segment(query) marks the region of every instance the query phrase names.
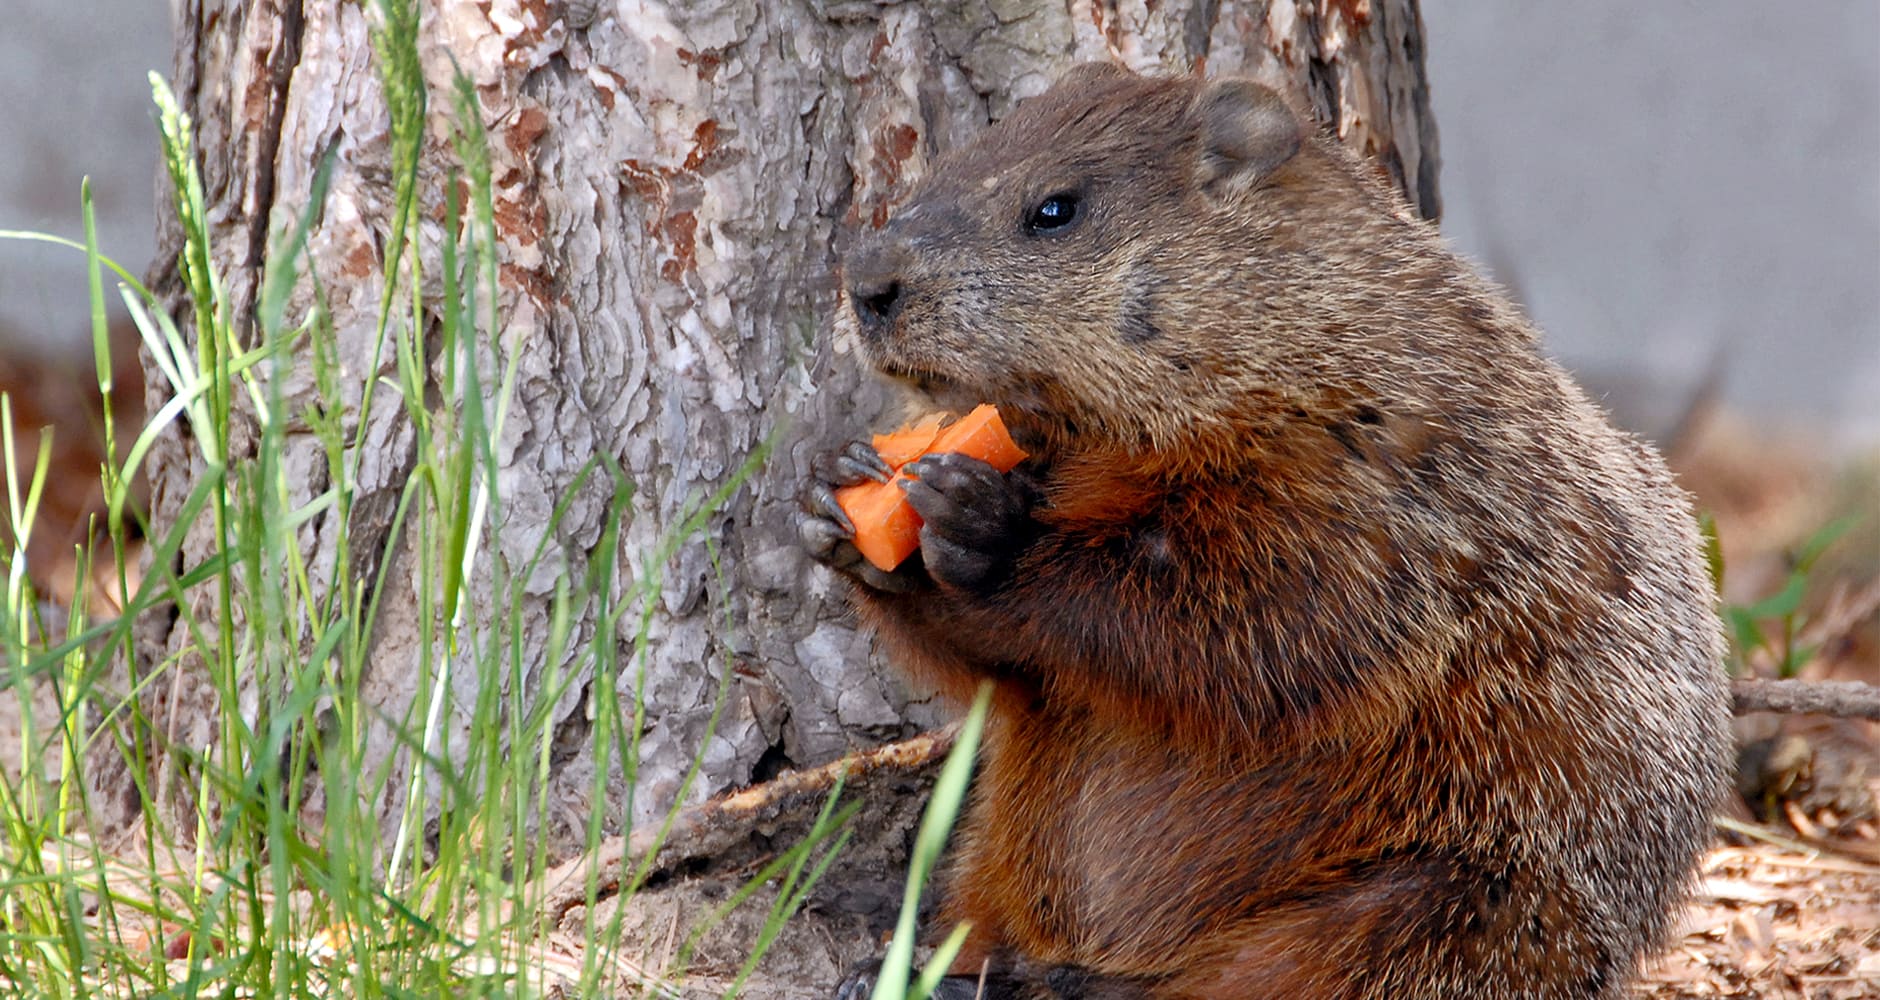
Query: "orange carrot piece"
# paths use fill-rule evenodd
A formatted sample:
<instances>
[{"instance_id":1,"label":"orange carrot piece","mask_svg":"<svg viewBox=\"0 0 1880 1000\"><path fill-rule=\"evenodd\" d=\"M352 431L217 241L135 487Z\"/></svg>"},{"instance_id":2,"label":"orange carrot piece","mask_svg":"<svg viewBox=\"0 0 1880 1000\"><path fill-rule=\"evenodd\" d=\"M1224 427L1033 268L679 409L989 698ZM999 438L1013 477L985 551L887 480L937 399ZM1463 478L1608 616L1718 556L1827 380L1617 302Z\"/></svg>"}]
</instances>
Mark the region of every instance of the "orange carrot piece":
<instances>
[{"instance_id":1,"label":"orange carrot piece","mask_svg":"<svg viewBox=\"0 0 1880 1000\"><path fill-rule=\"evenodd\" d=\"M875 448L897 472L888 484L869 482L837 489L836 500L856 527L853 543L870 564L890 572L918 547L921 519L907 501L899 483L908 478L899 468L926 453L960 453L986 462L1002 472L1009 471L1027 456L1009 436L995 407L984 403L965 416L943 428L930 419L890 435L876 435ZM920 436L932 434L917 453L907 451Z\"/></svg>"},{"instance_id":2,"label":"orange carrot piece","mask_svg":"<svg viewBox=\"0 0 1880 1000\"><path fill-rule=\"evenodd\" d=\"M876 451L891 468L897 469L932 449L946 415L937 412L928 415L914 424L906 425L892 433L874 435L872 443Z\"/></svg>"},{"instance_id":3,"label":"orange carrot piece","mask_svg":"<svg viewBox=\"0 0 1880 1000\"><path fill-rule=\"evenodd\" d=\"M939 453L960 453L986 462L1002 472L1009 471L1026 457L1009 435L996 408L989 404L980 404L970 413L944 428L929 451Z\"/></svg>"},{"instance_id":4,"label":"orange carrot piece","mask_svg":"<svg viewBox=\"0 0 1880 1000\"><path fill-rule=\"evenodd\" d=\"M918 547L922 520L907 501L900 484L908 478L897 472L889 483L868 482L838 489L835 494L838 503L854 524L856 530L852 540L858 551L872 564L885 571L891 571Z\"/></svg>"}]
</instances>

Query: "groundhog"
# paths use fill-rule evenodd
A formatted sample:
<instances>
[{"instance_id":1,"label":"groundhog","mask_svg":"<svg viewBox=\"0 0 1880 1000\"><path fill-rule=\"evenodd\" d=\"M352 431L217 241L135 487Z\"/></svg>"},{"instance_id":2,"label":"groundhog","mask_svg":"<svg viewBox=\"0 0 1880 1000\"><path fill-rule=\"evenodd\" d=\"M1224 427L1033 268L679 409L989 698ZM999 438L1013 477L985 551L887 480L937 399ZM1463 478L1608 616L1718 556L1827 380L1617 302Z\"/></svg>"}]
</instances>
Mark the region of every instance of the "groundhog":
<instances>
[{"instance_id":1,"label":"groundhog","mask_svg":"<svg viewBox=\"0 0 1880 1000\"><path fill-rule=\"evenodd\" d=\"M845 315L870 365L954 412L994 402L1030 458L1008 475L960 455L919 459L905 493L923 519L919 553L890 574L859 560L831 489L887 473L868 444L852 445L819 464L800 529L811 555L853 579L860 616L913 678L964 700L986 679L997 688L968 814L955 838L942 917L972 930L941 994L1021 998L1614 998L1668 929L1725 787L1728 717L1719 622L1692 507L1650 447L1618 430L1557 365L1540 355L1530 323L1411 214L1374 169L1308 128L1280 96L1248 80L1158 79L1087 65L948 156L880 229L859 235L844 263Z\"/></svg>"}]
</instances>

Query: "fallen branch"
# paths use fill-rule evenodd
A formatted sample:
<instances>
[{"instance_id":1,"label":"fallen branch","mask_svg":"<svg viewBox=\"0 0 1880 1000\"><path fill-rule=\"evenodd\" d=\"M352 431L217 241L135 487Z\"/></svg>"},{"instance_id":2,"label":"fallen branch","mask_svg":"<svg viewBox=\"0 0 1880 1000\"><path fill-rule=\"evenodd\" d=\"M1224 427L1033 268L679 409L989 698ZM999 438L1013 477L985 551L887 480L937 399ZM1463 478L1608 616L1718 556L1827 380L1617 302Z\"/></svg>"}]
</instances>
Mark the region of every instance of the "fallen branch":
<instances>
[{"instance_id":1,"label":"fallen branch","mask_svg":"<svg viewBox=\"0 0 1880 1000\"><path fill-rule=\"evenodd\" d=\"M878 773L912 774L943 758L953 745L958 726L951 725L896 743L858 752L813 769L787 772L771 780L680 810L667 831L654 824L634 831L629 837L607 837L591 852L563 863L543 876L544 903L540 910L555 922L572 907L586 903L588 875L594 871L601 899L619 891L621 872L655 851L649 870L655 871L687 858L716 856L731 846L748 841L751 832L798 814L813 814L844 775L851 786Z\"/></svg>"},{"instance_id":2,"label":"fallen branch","mask_svg":"<svg viewBox=\"0 0 1880 1000\"><path fill-rule=\"evenodd\" d=\"M1827 715L1880 721L1880 686L1859 682L1748 679L1732 681L1733 711L1738 715L1762 712Z\"/></svg>"}]
</instances>

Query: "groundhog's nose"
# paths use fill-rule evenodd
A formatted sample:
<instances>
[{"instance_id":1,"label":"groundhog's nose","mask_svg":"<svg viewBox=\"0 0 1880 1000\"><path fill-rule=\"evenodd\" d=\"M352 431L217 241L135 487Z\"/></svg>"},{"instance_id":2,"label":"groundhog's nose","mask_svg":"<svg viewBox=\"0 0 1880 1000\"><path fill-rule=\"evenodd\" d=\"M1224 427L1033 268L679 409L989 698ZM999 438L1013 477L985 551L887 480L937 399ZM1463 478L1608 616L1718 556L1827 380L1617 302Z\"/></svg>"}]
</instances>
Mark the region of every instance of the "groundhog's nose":
<instances>
[{"instance_id":1,"label":"groundhog's nose","mask_svg":"<svg viewBox=\"0 0 1880 1000\"><path fill-rule=\"evenodd\" d=\"M851 306L859 322L861 334L868 340L878 340L890 330L904 300L904 287L899 268L894 265L894 255L885 248L878 246L868 246L860 249L849 258L845 267Z\"/></svg>"},{"instance_id":2,"label":"groundhog's nose","mask_svg":"<svg viewBox=\"0 0 1880 1000\"><path fill-rule=\"evenodd\" d=\"M853 284L850 289L851 302L865 334L874 339L887 331L900 307L901 283L893 278L875 278Z\"/></svg>"}]
</instances>

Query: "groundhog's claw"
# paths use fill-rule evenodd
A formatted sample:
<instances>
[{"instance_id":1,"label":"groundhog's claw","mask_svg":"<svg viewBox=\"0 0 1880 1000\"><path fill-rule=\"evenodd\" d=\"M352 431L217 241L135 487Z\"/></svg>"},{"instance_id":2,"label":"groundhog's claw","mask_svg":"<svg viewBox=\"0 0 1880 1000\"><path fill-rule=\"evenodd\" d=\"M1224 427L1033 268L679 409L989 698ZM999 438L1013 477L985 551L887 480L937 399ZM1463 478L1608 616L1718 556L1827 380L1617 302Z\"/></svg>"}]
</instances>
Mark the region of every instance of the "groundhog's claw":
<instances>
[{"instance_id":1,"label":"groundhog's claw","mask_svg":"<svg viewBox=\"0 0 1880 1000\"><path fill-rule=\"evenodd\" d=\"M868 562L852 544L853 532L846 524L846 517L840 522L813 510L816 502L812 497L806 497L805 505L811 508L798 514L796 526L799 542L813 559L876 590L901 593L914 589L919 581L905 572L884 572ZM906 565L919 565L911 562Z\"/></svg>"},{"instance_id":2,"label":"groundhog's claw","mask_svg":"<svg viewBox=\"0 0 1880 1000\"><path fill-rule=\"evenodd\" d=\"M834 494L834 490L827 483L815 483L806 492L805 501L810 513L817 517L832 522L842 530L841 539L853 538L855 527L851 518L841 507Z\"/></svg>"},{"instance_id":3,"label":"groundhog's claw","mask_svg":"<svg viewBox=\"0 0 1880 1000\"><path fill-rule=\"evenodd\" d=\"M844 543L852 539L853 532L839 523L811 512L799 514L796 525L799 540L811 557L820 562L833 565L837 560ZM854 547L850 545L846 548L853 553ZM854 556L859 559L859 552Z\"/></svg>"},{"instance_id":4,"label":"groundhog's claw","mask_svg":"<svg viewBox=\"0 0 1880 1000\"><path fill-rule=\"evenodd\" d=\"M925 568L935 580L967 590L982 590L998 581L1023 546L1023 536L1029 520L1030 499L1011 479L979 459L951 453L928 455L908 465L906 471L916 479L905 484L907 497L924 522L919 536Z\"/></svg>"},{"instance_id":5,"label":"groundhog's claw","mask_svg":"<svg viewBox=\"0 0 1880 1000\"><path fill-rule=\"evenodd\" d=\"M836 474L832 479L839 485L852 485L869 480L885 483L892 477L893 469L869 442L855 441L850 443L833 457L832 463Z\"/></svg>"},{"instance_id":6,"label":"groundhog's claw","mask_svg":"<svg viewBox=\"0 0 1880 1000\"><path fill-rule=\"evenodd\" d=\"M905 563L902 572L884 572L865 560L852 542L856 526L835 498L835 489L868 481L886 482L893 472L868 442L852 442L833 455L817 460L812 466L812 481L802 494L803 509L797 516L796 528L800 543L813 559L876 590L898 593L910 591L921 582L905 569L911 565L917 572L919 563Z\"/></svg>"},{"instance_id":7,"label":"groundhog's claw","mask_svg":"<svg viewBox=\"0 0 1880 1000\"><path fill-rule=\"evenodd\" d=\"M855 485L870 481L885 483L892 477L894 470L879 454L870 442L857 440L849 442L836 452L822 456L812 463L811 473L817 482L835 488Z\"/></svg>"}]
</instances>

